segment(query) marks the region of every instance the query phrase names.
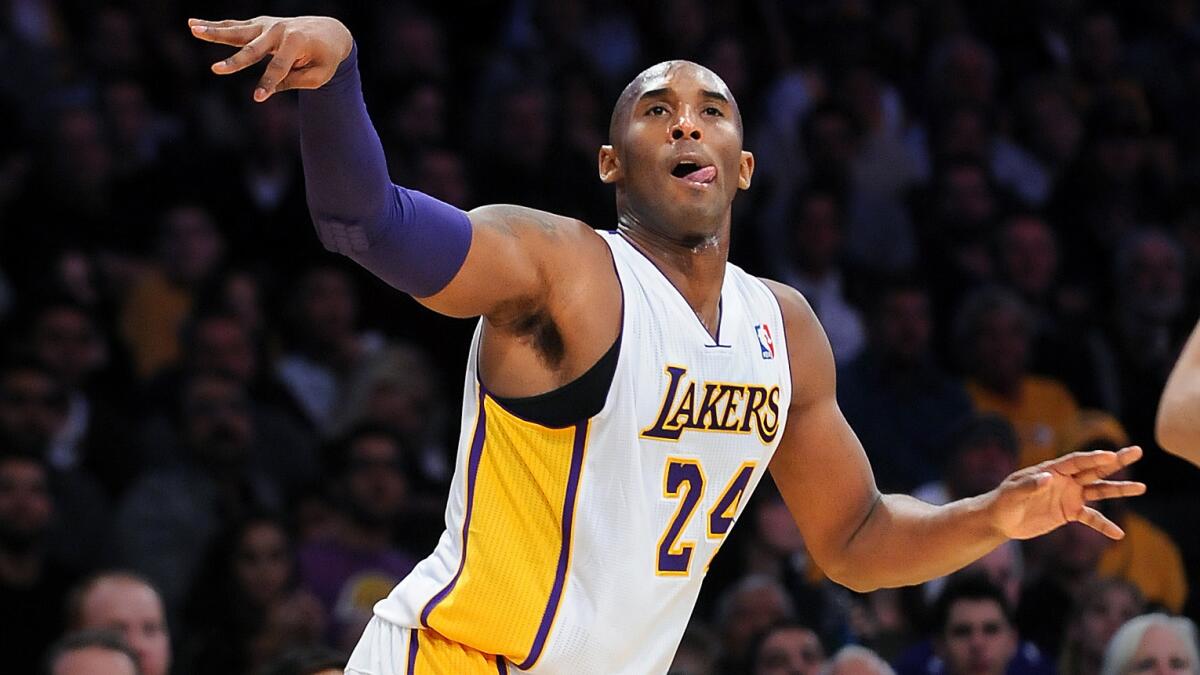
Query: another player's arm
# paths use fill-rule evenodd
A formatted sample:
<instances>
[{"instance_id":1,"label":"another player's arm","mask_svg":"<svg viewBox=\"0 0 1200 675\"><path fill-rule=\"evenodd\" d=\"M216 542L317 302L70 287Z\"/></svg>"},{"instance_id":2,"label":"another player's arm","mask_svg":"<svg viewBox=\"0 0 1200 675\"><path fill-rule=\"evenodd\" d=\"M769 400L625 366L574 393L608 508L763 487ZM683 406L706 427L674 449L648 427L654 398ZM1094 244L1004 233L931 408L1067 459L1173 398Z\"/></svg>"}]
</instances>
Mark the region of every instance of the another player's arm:
<instances>
[{"instance_id":1,"label":"another player's arm","mask_svg":"<svg viewBox=\"0 0 1200 675\"><path fill-rule=\"evenodd\" d=\"M517 206L489 206L467 213L425 195L391 184L382 145L367 113L363 99L352 35L344 25L329 17L260 17L246 21L189 21L197 38L241 48L238 52L212 67L217 74L235 73L270 56L270 60L253 94L261 102L279 90L301 89L301 146L309 208L324 246L347 255L384 280L437 312L460 317L486 315L499 327L545 306L549 283L566 255L579 250L591 230L579 221Z\"/></svg>"},{"instance_id":2,"label":"another player's arm","mask_svg":"<svg viewBox=\"0 0 1200 675\"><path fill-rule=\"evenodd\" d=\"M1156 423L1156 439L1162 448L1200 466L1200 323L1198 323L1170 375L1160 401Z\"/></svg>"},{"instance_id":3,"label":"another player's arm","mask_svg":"<svg viewBox=\"0 0 1200 675\"><path fill-rule=\"evenodd\" d=\"M825 334L806 301L793 288L771 283L782 307L793 383L792 399L781 443L769 468L817 564L834 580L858 591L914 584L952 572L977 559L1009 538L1027 538L1041 534L1069 521L1078 520L1115 539L1123 535L1119 528L1083 501L1136 494L1145 490L1141 484L1105 481L1104 477L1141 456L1137 447L1113 452L1077 453L1011 474L997 490L942 506L932 506L908 496L879 493L862 446L836 404L834 360Z\"/></svg>"}]
</instances>

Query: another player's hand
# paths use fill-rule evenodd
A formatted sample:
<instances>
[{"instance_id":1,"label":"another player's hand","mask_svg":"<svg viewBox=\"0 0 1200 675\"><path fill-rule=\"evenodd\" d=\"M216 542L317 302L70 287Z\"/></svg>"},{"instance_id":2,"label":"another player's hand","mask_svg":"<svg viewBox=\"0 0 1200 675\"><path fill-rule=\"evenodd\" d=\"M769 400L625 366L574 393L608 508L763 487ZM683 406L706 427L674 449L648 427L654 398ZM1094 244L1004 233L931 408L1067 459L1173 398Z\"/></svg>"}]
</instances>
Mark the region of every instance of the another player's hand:
<instances>
[{"instance_id":1,"label":"another player's hand","mask_svg":"<svg viewBox=\"0 0 1200 675\"><path fill-rule=\"evenodd\" d=\"M1141 482L1104 480L1109 476L1141 458L1141 447L1131 446L1117 452L1107 451L1077 452L1014 472L998 487L988 495L993 523L1000 533L1009 538L1026 539L1041 535L1069 522L1080 522L1113 539L1120 539L1125 535L1121 528L1086 502L1139 495L1145 492L1146 486Z\"/></svg>"},{"instance_id":2,"label":"another player's hand","mask_svg":"<svg viewBox=\"0 0 1200 675\"><path fill-rule=\"evenodd\" d=\"M262 16L244 21L212 21L188 19L192 34L202 40L242 48L233 55L212 65L213 72L222 75L232 74L258 62L268 56L272 56L253 94L254 100L261 102L276 92L291 89L316 89L331 79L340 63L349 55L353 45L353 39L348 29L338 20L327 17L306 16L287 18Z\"/></svg>"}]
</instances>

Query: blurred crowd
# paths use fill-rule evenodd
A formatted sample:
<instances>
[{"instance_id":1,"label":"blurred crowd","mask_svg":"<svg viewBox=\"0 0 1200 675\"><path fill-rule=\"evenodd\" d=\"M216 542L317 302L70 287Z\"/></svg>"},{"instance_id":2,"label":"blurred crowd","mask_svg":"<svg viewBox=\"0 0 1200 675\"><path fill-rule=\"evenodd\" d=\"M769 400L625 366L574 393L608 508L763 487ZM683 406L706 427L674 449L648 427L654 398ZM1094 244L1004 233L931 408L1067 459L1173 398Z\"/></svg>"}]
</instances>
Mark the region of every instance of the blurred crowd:
<instances>
[{"instance_id":1,"label":"blurred crowd","mask_svg":"<svg viewBox=\"0 0 1200 675\"><path fill-rule=\"evenodd\" d=\"M192 40L185 19L328 13L343 20L356 35L368 106L386 148L394 180L464 208L505 201L556 211L608 230L616 224L612 191L597 180L596 158L617 93L638 70L665 58L690 58L715 70L736 94L757 164L753 187L735 200L732 261L753 273L783 280L804 292L827 330L839 368L839 402L870 457L880 488L937 503L986 492L1013 470L1072 451L1142 444L1148 455L1131 473L1149 484L1149 495L1101 507L1129 533L1117 543L1075 524L1033 541L1007 544L957 576L915 588L856 594L830 583L813 564L780 496L764 483L714 564L672 673L871 673L878 675L1119 675L1156 668L1200 673L1190 616L1200 611L1200 472L1155 448L1153 416L1166 376L1200 308L1200 2L1048 0L464 0L460 2L0 0L0 472L0 671L23 673L85 657L106 658L111 673L334 673L380 598L436 543L454 458L460 387L472 323L436 316L319 246L305 204L294 94L251 103L256 71L219 79L207 67L230 50Z\"/></svg>"}]
</instances>

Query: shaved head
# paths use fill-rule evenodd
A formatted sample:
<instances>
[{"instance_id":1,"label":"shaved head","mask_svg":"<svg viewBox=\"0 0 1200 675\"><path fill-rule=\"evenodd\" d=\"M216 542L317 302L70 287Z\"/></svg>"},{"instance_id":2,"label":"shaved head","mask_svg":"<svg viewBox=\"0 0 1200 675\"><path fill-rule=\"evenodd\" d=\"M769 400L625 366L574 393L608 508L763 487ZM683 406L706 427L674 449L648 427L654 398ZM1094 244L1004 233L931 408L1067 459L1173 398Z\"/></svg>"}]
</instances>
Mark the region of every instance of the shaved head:
<instances>
[{"instance_id":1,"label":"shaved head","mask_svg":"<svg viewBox=\"0 0 1200 675\"><path fill-rule=\"evenodd\" d=\"M657 83L680 69L693 69L700 78L709 81L713 84L712 93L729 101L734 111L739 133L743 130L740 111L732 94L725 82L713 71L695 62L684 60L670 60L653 65L640 73L624 88L615 105L610 119L609 142L614 145L618 144L632 108L644 95L657 89Z\"/></svg>"}]
</instances>

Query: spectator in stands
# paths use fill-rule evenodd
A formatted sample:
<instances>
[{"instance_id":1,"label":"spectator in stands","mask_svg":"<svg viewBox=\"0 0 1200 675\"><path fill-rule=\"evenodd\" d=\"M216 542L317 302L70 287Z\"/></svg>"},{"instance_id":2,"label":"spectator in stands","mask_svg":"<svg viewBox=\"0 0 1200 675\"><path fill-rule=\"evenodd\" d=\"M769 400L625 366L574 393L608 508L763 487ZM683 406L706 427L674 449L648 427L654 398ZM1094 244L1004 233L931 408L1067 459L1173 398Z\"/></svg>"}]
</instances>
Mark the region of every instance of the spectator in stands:
<instances>
[{"instance_id":1,"label":"spectator in stands","mask_svg":"<svg viewBox=\"0 0 1200 675\"><path fill-rule=\"evenodd\" d=\"M809 302L827 333L837 363L850 361L861 351L865 339L863 323L860 313L848 300L842 261L844 230L844 207L837 190L829 187L811 186L797 195L791 218L794 254L782 280L801 292Z\"/></svg>"},{"instance_id":2,"label":"spectator in stands","mask_svg":"<svg viewBox=\"0 0 1200 675\"><path fill-rule=\"evenodd\" d=\"M763 650L755 648L755 636L766 630L775 623L794 620L795 607L785 588L776 580L762 574L749 574L721 595L716 611L716 625L723 648L721 673L741 670L751 657L756 660ZM804 628L811 641L818 641L810 629ZM781 638L790 647L796 640Z\"/></svg>"},{"instance_id":3,"label":"spectator in stands","mask_svg":"<svg viewBox=\"0 0 1200 675\"><path fill-rule=\"evenodd\" d=\"M778 620L768 625L757 634L750 648L747 666L736 670L757 675L818 675L826 662L826 653L821 643L814 632L801 624L785 620Z\"/></svg>"},{"instance_id":4,"label":"spectator in stands","mask_svg":"<svg viewBox=\"0 0 1200 675\"><path fill-rule=\"evenodd\" d=\"M686 629L681 639L679 647L668 670L668 675L716 675L716 670L719 654L719 643L707 628L693 621Z\"/></svg>"},{"instance_id":5,"label":"spectator in stands","mask_svg":"<svg viewBox=\"0 0 1200 675\"><path fill-rule=\"evenodd\" d=\"M971 409L971 402L963 386L940 369L931 346L934 325L929 295L925 286L912 280L902 279L886 284L872 295L868 325L869 342L865 351L853 361L840 364L838 375L838 400L843 412L864 446L881 490L908 492L918 485L934 478L951 431L967 417Z\"/></svg>"},{"instance_id":6,"label":"spectator in stands","mask_svg":"<svg viewBox=\"0 0 1200 675\"><path fill-rule=\"evenodd\" d=\"M1066 432L1078 413L1078 406L1068 390L1059 381L1029 374L1028 367L1031 358L1032 320L1024 303L1011 292L997 288L984 288L968 297L956 319L954 328L955 342L960 348L962 365L968 376L967 387L977 410L997 413L1007 418L1017 431L1020 443L1018 466L1025 467L1062 455Z\"/></svg>"},{"instance_id":7,"label":"spectator in stands","mask_svg":"<svg viewBox=\"0 0 1200 675\"><path fill-rule=\"evenodd\" d=\"M1188 585L1183 556L1180 548L1164 530L1126 504L1105 505L1106 514L1126 532L1125 537L1118 541L1109 541L1097 564L1097 574L1103 577L1116 577L1134 583L1149 604L1164 607L1173 613L1180 613L1188 596ZM1080 413L1078 420L1068 434L1066 450L1115 450L1129 445L1130 439L1119 422L1109 414L1100 411L1086 410ZM1111 475L1111 480L1128 480L1130 471L1126 469Z\"/></svg>"},{"instance_id":8,"label":"spectator in stands","mask_svg":"<svg viewBox=\"0 0 1200 675\"><path fill-rule=\"evenodd\" d=\"M144 675L145 671L139 665L137 655L118 633L102 630L83 630L66 635L52 646L46 659L46 671L48 675ZM23 672L35 672L31 669Z\"/></svg>"},{"instance_id":9,"label":"spectator in stands","mask_svg":"<svg viewBox=\"0 0 1200 675\"><path fill-rule=\"evenodd\" d=\"M944 464L942 481L923 484L912 493L915 497L932 504L945 504L958 499L975 496L993 489L1017 468L1018 440L1013 426L1003 417L994 413L984 413L969 417L960 426L951 438L949 453Z\"/></svg>"},{"instance_id":10,"label":"spectator in stands","mask_svg":"<svg viewBox=\"0 0 1200 675\"><path fill-rule=\"evenodd\" d=\"M245 391L235 379L213 373L190 376L179 394L179 461L151 471L134 484L118 510L114 543L118 561L148 576L161 590L171 618L176 620L208 545L223 528L254 511L281 507L282 499L277 481L255 469L250 455L256 432Z\"/></svg>"},{"instance_id":11,"label":"spectator in stands","mask_svg":"<svg viewBox=\"0 0 1200 675\"><path fill-rule=\"evenodd\" d=\"M380 335L358 332L358 302L354 286L348 274L340 268L328 265L310 267L299 280L289 305L291 339L289 348L276 363L276 374L305 414L307 423L320 434L332 434L338 407L345 394L345 383L364 365L367 358L383 346Z\"/></svg>"},{"instance_id":12,"label":"spectator in stands","mask_svg":"<svg viewBox=\"0 0 1200 675\"><path fill-rule=\"evenodd\" d=\"M822 675L895 675L895 670L877 654L869 649L858 645L846 645L837 651L829 660L821 671Z\"/></svg>"},{"instance_id":13,"label":"spectator in stands","mask_svg":"<svg viewBox=\"0 0 1200 675\"><path fill-rule=\"evenodd\" d=\"M1124 624L1114 635L1105 653L1101 675L1126 675L1133 672L1178 673L1188 673L1194 675L1200 671L1200 649L1197 644L1197 626L1188 618L1155 613L1135 617Z\"/></svg>"},{"instance_id":14,"label":"spectator in stands","mask_svg":"<svg viewBox=\"0 0 1200 675\"><path fill-rule=\"evenodd\" d=\"M57 516L53 522L49 545L56 559L78 571L86 571L96 564L100 554L106 547L111 515L109 503L98 483L80 468L59 469L50 462L49 452L52 441L65 427L68 417L68 401L65 391L48 369L33 361L18 361L0 367L0 435L9 449L31 454L44 462L49 470L49 484L54 499Z\"/></svg>"},{"instance_id":15,"label":"spectator in stands","mask_svg":"<svg viewBox=\"0 0 1200 675\"><path fill-rule=\"evenodd\" d=\"M71 590L67 604L67 620L70 630L110 630L119 634L135 653L141 675L168 675L171 665L171 642L161 596L149 581L133 573L121 571L107 571L96 574Z\"/></svg>"},{"instance_id":16,"label":"spectator in stands","mask_svg":"<svg viewBox=\"0 0 1200 675\"><path fill-rule=\"evenodd\" d=\"M262 670L262 675L342 675L346 660L344 656L338 652L324 648L303 648L289 651L273 663Z\"/></svg>"},{"instance_id":17,"label":"spectator in stands","mask_svg":"<svg viewBox=\"0 0 1200 675\"><path fill-rule=\"evenodd\" d=\"M145 380L155 374L159 369L176 361L180 355L179 331L191 309L195 292L215 271L223 258L224 241L209 211L201 205L184 203L173 206L163 214L159 232L157 265L131 288L121 309L121 333L132 356L137 375Z\"/></svg>"},{"instance_id":18,"label":"spectator in stands","mask_svg":"<svg viewBox=\"0 0 1200 675\"><path fill-rule=\"evenodd\" d=\"M1059 675L1100 675L1105 650L1112 637L1123 624L1144 612L1145 603L1137 587L1126 581L1114 578L1101 577L1086 585L1075 600L1066 628L1064 640L1058 665Z\"/></svg>"},{"instance_id":19,"label":"spectator in stands","mask_svg":"<svg viewBox=\"0 0 1200 675\"><path fill-rule=\"evenodd\" d=\"M329 633L332 643L342 648L352 648L371 616L374 604L385 596L414 566L416 558L396 545L403 535L402 518L408 509L408 486L410 472L403 447L397 436L384 428L362 427L352 431L333 447L330 474L335 477L335 501L340 507L338 524L330 540L306 544L299 552L299 573L303 586L313 592L320 601L329 617Z\"/></svg>"},{"instance_id":20,"label":"spectator in stands","mask_svg":"<svg viewBox=\"0 0 1200 675\"><path fill-rule=\"evenodd\" d=\"M325 629L325 612L316 598L298 586L295 551L282 521L274 516L255 514L238 523L214 542L207 563L192 590L188 608L190 635L187 661L196 673L259 672L263 666L290 650L319 645Z\"/></svg>"},{"instance_id":21,"label":"spectator in stands","mask_svg":"<svg viewBox=\"0 0 1200 675\"><path fill-rule=\"evenodd\" d=\"M947 675L1004 675L1017 653L1018 637L1008 602L1000 589L982 578L968 576L955 580L948 584L934 609L934 639L935 651Z\"/></svg>"},{"instance_id":22,"label":"spectator in stands","mask_svg":"<svg viewBox=\"0 0 1200 675\"><path fill-rule=\"evenodd\" d=\"M54 499L49 484L49 471L42 460L34 456L7 451L0 455L0 605L5 609L0 614L0 649L6 667L16 672L34 672L45 649L63 630L63 619L61 609L67 590L76 580L76 574L54 559L48 545L52 522L56 516Z\"/></svg>"}]
</instances>

